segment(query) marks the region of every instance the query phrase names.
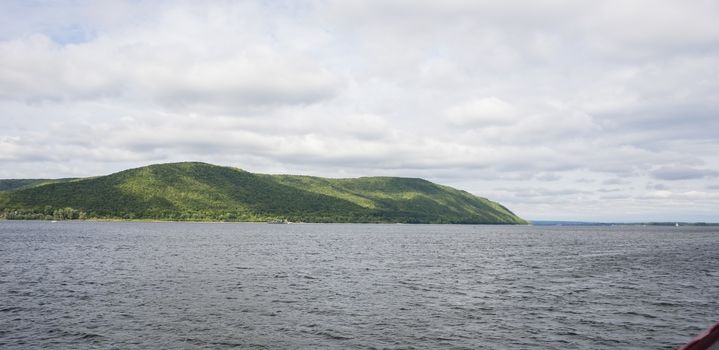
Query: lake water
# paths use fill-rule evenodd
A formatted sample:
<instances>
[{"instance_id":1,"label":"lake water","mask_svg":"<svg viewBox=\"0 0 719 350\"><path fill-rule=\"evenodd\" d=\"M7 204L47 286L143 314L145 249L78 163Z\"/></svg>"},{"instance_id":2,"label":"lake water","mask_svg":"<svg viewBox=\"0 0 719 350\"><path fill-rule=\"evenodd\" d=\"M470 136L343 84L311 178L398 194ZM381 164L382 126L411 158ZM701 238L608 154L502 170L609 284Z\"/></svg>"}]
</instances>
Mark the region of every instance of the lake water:
<instances>
[{"instance_id":1,"label":"lake water","mask_svg":"<svg viewBox=\"0 0 719 350\"><path fill-rule=\"evenodd\" d=\"M674 349L719 319L719 227L569 227L410 225L315 225L71 222L34 222L0 221L0 348L107 349L337 348L498 349Z\"/></svg>"}]
</instances>

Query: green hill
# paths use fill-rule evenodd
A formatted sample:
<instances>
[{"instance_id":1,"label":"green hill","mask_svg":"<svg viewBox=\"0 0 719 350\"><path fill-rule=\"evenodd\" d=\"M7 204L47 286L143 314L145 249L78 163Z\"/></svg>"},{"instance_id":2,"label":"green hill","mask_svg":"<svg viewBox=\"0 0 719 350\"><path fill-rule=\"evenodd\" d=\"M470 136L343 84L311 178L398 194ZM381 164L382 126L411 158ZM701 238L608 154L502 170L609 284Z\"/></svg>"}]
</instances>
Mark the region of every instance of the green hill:
<instances>
[{"instance_id":1,"label":"green hill","mask_svg":"<svg viewBox=\"0 0 719 350\"><path fill-rule=\"evenodd\" d=\"M194 162L155 165L127 170L106 176L81 179L47 180L1 180L7 190L0 192L0 215L8 219L73 219L80 218L182 220L207 221L258 221L287 220L297 222L364 222L525 224L526 222L499 204L450 187L438 185L422 179L387 177L366 177L354 179L334 179L304 176L254 174L239 169Z\"/></svg>"}]
</instances>

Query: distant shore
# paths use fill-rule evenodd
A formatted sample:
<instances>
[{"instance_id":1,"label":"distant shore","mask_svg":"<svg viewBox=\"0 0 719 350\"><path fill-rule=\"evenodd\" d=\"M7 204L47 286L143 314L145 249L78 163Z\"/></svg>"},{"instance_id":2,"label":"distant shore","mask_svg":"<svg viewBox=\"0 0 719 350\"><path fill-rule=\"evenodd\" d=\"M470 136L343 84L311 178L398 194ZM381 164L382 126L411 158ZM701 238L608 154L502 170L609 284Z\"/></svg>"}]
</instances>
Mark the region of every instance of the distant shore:
<instances>
[{"instance_id":1,"label":"distant shore","mask_svg":"<svg viewBox=\"0 0 719 350\"><path fill-rule=\"evenodd\" d=\"M536 220L529 223L534 226L675 226L719 226L719 222L684 222L680 221L678 222L674 221L660 222L594 222L572 221L558 221Z\"/></svg>"}]
</instances>

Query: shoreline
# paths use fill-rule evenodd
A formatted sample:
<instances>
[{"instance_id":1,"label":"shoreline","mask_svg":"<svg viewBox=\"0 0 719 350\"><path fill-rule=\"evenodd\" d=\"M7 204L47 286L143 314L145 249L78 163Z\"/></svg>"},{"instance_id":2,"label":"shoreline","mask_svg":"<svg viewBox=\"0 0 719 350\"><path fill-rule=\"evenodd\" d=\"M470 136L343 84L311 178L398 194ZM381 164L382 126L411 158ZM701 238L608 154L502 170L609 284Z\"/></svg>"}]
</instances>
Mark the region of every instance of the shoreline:
<instances>
[{"instance_id":1,"label":"shoreline","mask_svg":"<svg viewBox=\"0 0 719 350\"><path fill-rule=\"evenodd\" d=\"M24 219L12 219L0 218L0 222L4 221L9 222L26 222L30 221L39 222L103 222L117 222L140 223L188 223L199 224L203 223L218 224L259 224L282 225L326 224L343 224L384 225L445 225L468 226L474 225L497 226L533 226L530 224L492 223L413 223L391 222L291 222L279 223L264 221L193 221L189 220L185 221L171 220L143 219L82 219L60 220Z\"/></svg>"},{"instance_id":2,"label":"shoreline","mask_svg":"<svg viewBox=\"0 0 719 350\"><path fill-rule=\"evenodd\" d=\"M143 223L192 223L229 224L262 224L285 225L310 224L365 224L388 225L456 225L461 226L470 225L505 226L523 226L546 227L572 227L621 226L672 227L719 227L719 222L680 222L675 226L675 222L647 222L625 223L591 223L569 224L534 224L530 222L526 224L500 223L416 223L394 222L286 222L264 221L245 221L181 220L143 219L125 219L103 218L79 219L50 220L38 219L14 219L0 218L0 222L8 221L67 222L120 222Z\"/></svg>"}]
</instances>

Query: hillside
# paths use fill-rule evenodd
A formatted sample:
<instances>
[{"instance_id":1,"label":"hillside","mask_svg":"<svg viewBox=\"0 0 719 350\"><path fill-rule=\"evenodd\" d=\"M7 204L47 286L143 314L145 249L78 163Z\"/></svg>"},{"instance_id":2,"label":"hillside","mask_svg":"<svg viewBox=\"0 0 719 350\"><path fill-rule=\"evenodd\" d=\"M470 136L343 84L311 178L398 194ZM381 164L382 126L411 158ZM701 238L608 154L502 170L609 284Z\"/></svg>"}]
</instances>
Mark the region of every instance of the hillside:
<instances>
[{"instance_id":1,"label":"hillside","mask_svg":"<svg viewBox=\"0 0 719 350\"><path fill-rule=\"evenodd\" d=\"M67 218L140 219L212 221L256 221L287 220L295 222L358 222L522 224L527 223L499 204L450 187L438 185L422 179L387 177L366 177L354 179L333 179L304 176L254 174L239 169L194 162L155 165L122 171L111 175L82 179L50 180L2 180L10 189L0 193L0 215L8 219L63 219Z\"/></svg>"}]
</instances>

